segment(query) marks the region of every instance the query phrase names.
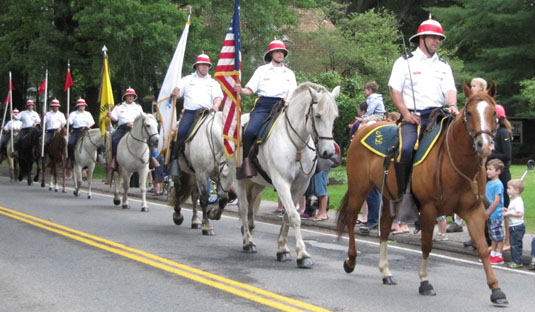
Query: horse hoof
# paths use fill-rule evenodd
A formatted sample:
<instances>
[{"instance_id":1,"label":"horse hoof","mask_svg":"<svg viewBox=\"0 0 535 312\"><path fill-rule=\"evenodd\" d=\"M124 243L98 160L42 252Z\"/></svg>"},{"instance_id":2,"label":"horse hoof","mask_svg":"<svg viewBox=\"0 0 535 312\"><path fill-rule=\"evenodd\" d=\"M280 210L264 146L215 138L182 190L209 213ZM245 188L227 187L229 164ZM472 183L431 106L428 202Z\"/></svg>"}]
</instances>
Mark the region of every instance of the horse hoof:
<instances>
[{"instance_id":1,"label":"horse hoof","mask_svg":"<svg viewBox=\"0 0 535 312\"><path fill-rule=\"evenodd\" d=\"M142 207L141 210L141 212L149 212L149 208L147 207Z\"/></svg>"},{"instance_id":2,"label":"horse hoof","mask_svg":"<svg viewBox=\"0 0 535 312\"><path fill-rule=\"evenodd\" d=\"M196 224L192 223L191 225L191 229L201 229L201 224Z\"/></svg>"},{"instance_id":3,"label":"horse hoof","mask_svg":"<svg viewBox=\"0 0 535 312\"><path fill-rule=\"evenodd\" d=\"M298 268L303 268L305 269L312 268L314 263L313 262L311 258L307 257L301 259L297 259L297 264Z\"/></svg>"},{"instance_id":4,"label":"horse hoof","mask_svg":"<svg viewBox=\"0 0 535 312\"><path fill-rule=\"evenodd\" d=\"M256 247L255 245L249 245L247 246L243 246L243 251L246 253L250 254L255 253L257 252Z\"/></svg>"},{"instance_id":5,"label":"horse hoof","mask_svg":"<svg viewBox=\"0 0 535 312\"><path fill-rule=\"evenodd\" d=\"M66 190L62 190L62 193L66 193L67 191Z\"/></svg>"},{"instance_id":6,"label":"horse hoof","mask_svg":"<svg viewBox=\"0 0 535 312\"><path fill-rule=\"evenodd\" d=\"M277 261L282 262L287 261L291 261L291 257L290 252L277 252Z\"/></svg>"},{"instance_id":7,"label":"horse hoof","mask_svg":"<svg viewBox=\"0 0 535 312\"><path fill-rule=\"evenodd\" d=\"M114 205L119 205L121 203L120 199L114 199L113 201Z\"/></svg>"},{"instance_id":8,"label":"horse hoof","mask_svg":"<svg viewBox=\"0 0 535 312\"><path fill-rule=\"evenodd\" d=\"M352 273L354 271L355 267L356 266L351 267L347 262L348 261L344 261L343 267L345 272L348 273Z\"/></svg>"},{"instance_id":9,"label":"horse hoof","mask_svg":"<svg viewBox=\"0 0 535 312\"><path fill-rule=\"evenodd\" d=\"M393 277L394 276L387 276L382 279L384 285L397 285L397 283Z\"/></svg>"},{"instance_id":10,"label":"horse hoof","mask_svg":"<svg viewBox=\"0 0 535 312\"><path fill-rule=\"evenodd\" d=\"M492 302L496 305L500 306L504 306L509 304L505 294L500 288L496 288L492 290L491 298L490 296L491 302Z\"/></svg>"},{"instance_id":11,"label":"horse hoof","mask_svg":"<svg viewBox=\"0 0 535 312\"><path fill-rule=\"evenodd\" d=\"M173 220L176 225L181 225L183 222L184 221L184 217L180 214L177 214L176 212L174 213L173 214Z\"/></svg>"},{"instance_id":12,"label":"horse hoof","mask_svg":"<svg viewBox=\"0 0 535 312\"><path fill-rule=\"evenodd\" d=\"M130 208L129 205L122 205L122 209L129 209Z\"/></svg>"},{"instance_id":13,"label":"horse hoof","mask_svg":"<svg viewBox=\"0 0 535 312\"><path fill-rule=\"evenodd\" d=\"M52 191L52 187L49 187L49 191ZM41 183L41 187L44 187L46 185L42 184Z\"/></svg>"},{"instance_id":14,"label":"horse hoof","mask_svg":"<svg viewBox=\"0 0 535 312\"><path fill-rule=\"evenodd\" d=\"M90 195L88 195L87 198L90 199L93 197Z\"/></svg>"},{"instance_id":15,"label":"horse hoof","mask_svg":"<svg viewBox=\"0 0 535 312\"><path fill-rule=\"evenodd\" d=\"M32 181L27 181L27 183L30 187L32 185Z\"/></svg>"},{"instance_id":16,"label":"horse hoof","mask_svg":"<svg viewBox=\"0 0 535 312\"><path fill-rule=\"evenodd\" d=\"M419 288L419 292L421 295L428 296L435 296L436 294L433 287L429 282L430 281L422 281L420 286Z\"/></svg>"},{"instance_id":17,"label":"horse hoof","mask_svg":"<svg viewBox=\"0 0 535 312\"><path fill-rule=\"evenodd\" d=\"M215 232L212 230L202 230L202 235L209 236L215 236Z\"/></svg>"},{"instance_id":18,"label":"horse hoof","mask_svg":"<svg viewBox=\"0 0 535 312\"><path fill-rule=\"evenodd\" d=\"M58 189L55 189L55 192L58 192Z\"/></svg>"},{"instance_id":19,"label":"horse hoof","mask_svg":"<svg viewBox=\"0 0 535 312\"><path fill-rule=\"evenodd\" d=\"M78 191L73 191L73 195L76 197L78 197L79 194Z\"/></svg>"}]
</instances>

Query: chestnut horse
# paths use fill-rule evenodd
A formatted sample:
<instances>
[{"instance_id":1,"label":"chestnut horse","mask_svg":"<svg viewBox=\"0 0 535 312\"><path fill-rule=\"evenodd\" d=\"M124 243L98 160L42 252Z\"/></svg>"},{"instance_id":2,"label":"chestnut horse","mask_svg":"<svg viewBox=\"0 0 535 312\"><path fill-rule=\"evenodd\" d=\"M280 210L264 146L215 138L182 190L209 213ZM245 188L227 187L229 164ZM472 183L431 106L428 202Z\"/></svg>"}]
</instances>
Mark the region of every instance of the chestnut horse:
<instances>
[{"instance_id":1,"label":"chestnut horse","mask_svg":"<svg viewBox=\"0 0 535 312\"><path fill-rule=\"evenodd\" d=\"M486 173L481 161L491 153L493 146L493 136L497 127L494 96L497 88L493 82L487 91L472 94L469 86L464 85L464 93L467 99L466 105L455 119L440 136L424 161L413 168L412 181L412 192L420 212L422 261L419 269L420 285L419 292L423 295L436 295L433 287L428 280L427 269L428 257L432 247L433 230L437 216L448 215L455 212L466 221L469 232L477 247L487 279L487 283L492 292L491 301L496 304L508 304L506 296L500 289L490 262L485 235L485 209L482 201L485 195ZM348 274L354 270L357 255L354 232L357 216L367 195L373 187L380 190L383 181L384 169L383 164L384 158L373 153L361 143L361 139L368 133L384 122L377 124L357 133L350 146L347 155L348 190L341 203L337 221L338 235L342 234L347 226L349 239L348 257L344 263L344 269ZM380 225L380 250L379 269L383 276L383 283L390 285L396 284L388 265L387 254L387 242L393 218L390 213L390 200L397 200L398 192L394 167L392 162L388 168L383 195L383 204Z\"/></svg>"},{"instance_id":2,"label":"chestnut horse","mask_svg":"<svg viewBox=\"0 0 535 312\"><path fill-rule=\"evenodd\" d=\"M45 187L45 181L46 161L49 161L50 172L51 178L50 176L49 192L54 188L55 192L58 192L58 185L57 181L58 171L58 165L62 170L62 192L65 193L66 181L65 183L66 175L66 170L65 166L66 162L66 153L65 148L67 143L66 140L67 131L65 127L61 127L61 128L54 132L53 136L49 143L45 145L45 156L42 160L42 180L41 187Z\"/></svg>"}]
</instances>

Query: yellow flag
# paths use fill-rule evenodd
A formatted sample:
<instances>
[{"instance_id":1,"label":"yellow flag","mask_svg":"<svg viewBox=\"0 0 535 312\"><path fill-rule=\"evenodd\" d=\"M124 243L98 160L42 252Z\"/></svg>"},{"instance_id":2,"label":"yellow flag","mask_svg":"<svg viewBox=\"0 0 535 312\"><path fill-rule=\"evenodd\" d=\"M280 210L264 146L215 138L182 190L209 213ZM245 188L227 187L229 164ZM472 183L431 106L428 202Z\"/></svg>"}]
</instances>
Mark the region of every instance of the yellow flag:
<instances>
[{"instance_id":1,"label":"yellow flag","mask_svg":"<svg viewBox=\"0 0 535 312\"><path fill-rule=\"evenodd\" d=\"M110 78L108 62L108 58L109 57L105 56L102 71L102 79L101 83L99 100L100 102L99 125L100 130L103 137L109 124L109 119L107 115L110 110L114 107L114 101L112 88Z\"/></svg>"}]
</instances>

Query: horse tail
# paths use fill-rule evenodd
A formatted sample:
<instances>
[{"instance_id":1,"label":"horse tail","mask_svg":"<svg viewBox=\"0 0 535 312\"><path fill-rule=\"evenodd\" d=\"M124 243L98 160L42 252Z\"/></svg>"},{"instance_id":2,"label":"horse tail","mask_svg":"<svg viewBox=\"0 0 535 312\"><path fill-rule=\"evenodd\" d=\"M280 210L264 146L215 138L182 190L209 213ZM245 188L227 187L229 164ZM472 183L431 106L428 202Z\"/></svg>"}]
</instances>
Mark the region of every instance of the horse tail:
<instances>
[{"instance_id":1,"label":"horse tail","mask_svg":"<svg viewBox=\"0 0 535 312\"><path fill-rule=\"evenodd\" d=\"M346 226L347 212L349 197L349 191L347 191L340 203L338 208L337 225L337 231L338 237L342 237L341 236L345 231Z\"/></svg>"},{"instance_id":2,"label":"horse tail","mask_svg":"<svg viewBox=\"0 0 535 312\"><path fill-rule=\"evenodd\" d=\"M195 177L194 175L190 175L182 172L179 178L174 178L175 185L173 197L172 195L171 198L170 203L173 207L177 202L181 204L185 202L190 196L195 189L196 186Z\"/></svg>"}]
</instances>

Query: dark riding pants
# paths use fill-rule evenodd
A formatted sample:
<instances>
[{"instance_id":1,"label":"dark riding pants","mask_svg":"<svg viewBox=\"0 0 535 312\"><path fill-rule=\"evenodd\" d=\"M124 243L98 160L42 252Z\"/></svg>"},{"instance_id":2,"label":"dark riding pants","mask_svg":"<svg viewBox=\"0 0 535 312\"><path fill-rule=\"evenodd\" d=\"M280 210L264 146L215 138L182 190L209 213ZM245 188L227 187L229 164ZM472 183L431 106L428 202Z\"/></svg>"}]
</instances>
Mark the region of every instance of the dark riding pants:
<instances>
[{"instance_id":1,"label":"dark riding pants","mask_svg":"<svg viewBox=\"0 0 535 312\"><path fill-rule=\"evenodd\" d=\"M50 129L46 130L46 137L45 144L49 144L54 135L54 133L59 129Z\"/></svg>"},{"instance_id":2,"label":"dark riding pants","mask_svg":"<svg viewBox=\"0 0 535 312\"><path fill-rule=\"evenodd\" d=\"M117 147L119 142L123 136L131 130L132 129L126 125L128 124L124 124L120 126L119 126L113 134L112 137L112 156L115 157L117 153Z\"/></svg>"},{"instance_id":3,"label":"dark riding pants","mask_svg":"<svg viewBox=\"0 0 535 312\"><path fill-rule=\"evenodd\" d=\"M79 133L82 128L83 127L78 127L80 128L73 128L68 144L68 149L69 157L74 158L74 149L79 136Z\"/></svg>"},{"instance_id":4,"label":"dark riding pants","mask_svg":"<svg viewBox=\"0 0 535 312\"><path fill-rule=\"evenodd\" d=\"M254 107L250 114L250 119L243 136L243 150L244 158L248 156L249 151L254 142L263 123L269 115L274 105L279 102L282 98L270 97L260 97L256 102Z\"/></svg>"}]
</instances>

